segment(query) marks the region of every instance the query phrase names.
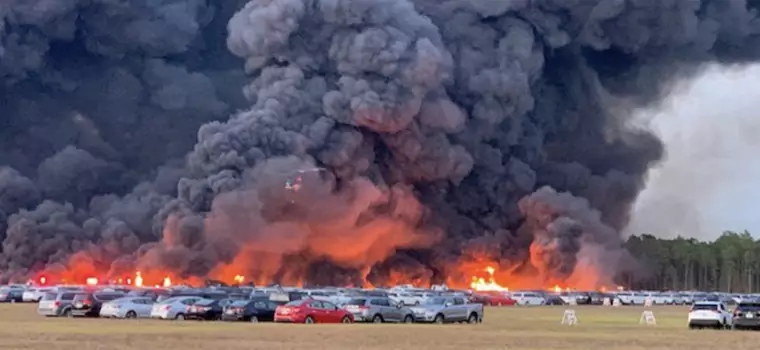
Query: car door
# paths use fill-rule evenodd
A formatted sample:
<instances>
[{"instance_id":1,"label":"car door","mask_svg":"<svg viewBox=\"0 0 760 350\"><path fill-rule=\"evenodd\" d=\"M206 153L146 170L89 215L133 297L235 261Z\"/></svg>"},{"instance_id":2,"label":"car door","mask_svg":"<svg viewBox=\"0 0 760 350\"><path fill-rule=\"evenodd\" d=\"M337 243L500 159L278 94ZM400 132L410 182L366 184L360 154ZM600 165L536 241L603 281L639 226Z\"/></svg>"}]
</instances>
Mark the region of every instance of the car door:
<instances>
[{"instance_id":1,"label":"car door","mask_svg":"<svg viewBox=\"0 0 760 350\"><path fill-rule=\"evenodd\" d=\"M268 301L266 307L267 305L267 307L266 311L262 313L262 317L261 318L262 320L273 321L275 311L278 305L272 301Z\"/></svg>"},{"instance_id":2,"label":"car door","mask_svg":"<svg viewBox=\"0 0 760 350\"><path fill-rule=\"evenodd\" d=\"M336 305L326 301L322 301L322 309L325 316L329 323L339 323L341 320L343 314L338 311L338 307Z\"/></svg>"},{"instance_id":3,"label":"car door","mask_svg":"<svg viewBox=\"0 0 760 350\"><path fill-rule=\"evenodd\" d=\"M403 309L404 308L403 304L395 302L396 301L390 300L389 299L389 304L390 304L389 308L392 310L393 318L394 321L400 321L404 318Z\"/></svg>"},{"instance_id":4,"label":"car door","mask_svg":"<svg viewBox=\"0 0 760 350\"><path fill-rule=\"evenodd\" d=\"M400 309L394 305L397 305L393 302L388 298L378 298L377 301L382 310L383 317L388 321L397 321L401 319L400 313Z\"/></svg>"},{"instance_id":5,"label":"car door","mask_svg":"<svg viewBox=\"0 0 760 350\"><path fill-rule=\"evenodd\" d=\"M325 323L328 316L323 308L322 301L316 300L312 300L305 303L306 307L307 305L306 311L313 316L315 322L320 323Z\"/></svg>"},{"instance_id":6,"label":"car door","mask_svg":"<svg viewBox=\"0 0 760 350\"><path fill-rule=\"evenodd\" d=\"M152 308L153 304L152 299L139 299L135 301L137 311L136 309L135 311L139 317L150 317L150 315Z\"/></svg>"},{"instance_id":7,"label":"car door","mask_svg":"<svg viewBox=\"0 0 760 350\"><path fill-rule=\"evenodd\" d=\"M467 314L468 308L465 300L461 297L455 297L454 300L454 307L456 311L456 316L458 320L466 320L468 316Z\"/></svg>"},{"instance_id":8,"label":"car door","mask_svg":"<svg viewBox=\"0 0 760 350\"><path fill-rule=\"evenodd\" d=\"M726 304L721 303L720 305L719 303L719 309L725 320L727 325L731 325L733 322L733 316L732 314L728 312L728 308L724 305Z\"/></svg>"}]
</instances>

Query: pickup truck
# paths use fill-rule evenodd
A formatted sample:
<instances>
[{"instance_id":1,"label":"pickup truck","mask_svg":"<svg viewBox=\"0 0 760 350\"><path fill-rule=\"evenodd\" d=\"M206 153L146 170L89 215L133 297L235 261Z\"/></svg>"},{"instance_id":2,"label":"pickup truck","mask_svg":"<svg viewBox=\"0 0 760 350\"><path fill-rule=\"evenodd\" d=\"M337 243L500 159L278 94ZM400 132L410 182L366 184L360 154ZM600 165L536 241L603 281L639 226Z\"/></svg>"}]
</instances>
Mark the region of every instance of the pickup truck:
<instances>
[{"instance_id":1,"label":"pickup truck","mask_svg":"<svg viewBox=\"0 0 760 350\"><path fill-rule=\"evenodd\" d=\"M482 304L471 303L467 303L463 297L434 297L426 300L423 304L411 308L415 322L424 323L432 323L441 324L446 323L467 322L471 324L481 323L483 319L484 308Z\"/></svg>"}]
</instances>

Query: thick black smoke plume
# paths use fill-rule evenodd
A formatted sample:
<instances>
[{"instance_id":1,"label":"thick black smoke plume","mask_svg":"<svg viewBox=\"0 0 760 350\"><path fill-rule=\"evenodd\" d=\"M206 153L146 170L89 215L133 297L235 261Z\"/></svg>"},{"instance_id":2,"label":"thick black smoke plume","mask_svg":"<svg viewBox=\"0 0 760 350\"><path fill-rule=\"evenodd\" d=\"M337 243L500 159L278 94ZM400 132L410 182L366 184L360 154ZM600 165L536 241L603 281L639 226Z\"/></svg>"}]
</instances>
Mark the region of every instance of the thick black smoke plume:
<instances>
[{"instance_id":1,"label":"thick black smoke plume","mask_svg":"<svg viewBox=\"0 0 760 350\"><path fill-rule=\"evenodd\" d=\"M664 153L659 139L628 124L631 109L659 102L675 80L693 76L704 62L739 63L760 59L758 7L739 0L525 0L521 1L341 0L164 1L20 0L0 3L0 185L1 267L11 275L65 261L73 252L85 252L92 265L118 273L138 267L171 269L182 275L204 276L230 263L247 275L284 280L293 277L323 283L344 283L371 277L381 280L392 272L411 268L436 281L456 275L451 263L477 253L518 271L536 273L541 281L589 279L578 275L590 269L603 278L613 276L623 255L619 231L627 224L629 209L643 185L646 172ZM334 180L306 177L297 192L284 187L299 171L324 168Z\"/></svg>"}]
</instances>

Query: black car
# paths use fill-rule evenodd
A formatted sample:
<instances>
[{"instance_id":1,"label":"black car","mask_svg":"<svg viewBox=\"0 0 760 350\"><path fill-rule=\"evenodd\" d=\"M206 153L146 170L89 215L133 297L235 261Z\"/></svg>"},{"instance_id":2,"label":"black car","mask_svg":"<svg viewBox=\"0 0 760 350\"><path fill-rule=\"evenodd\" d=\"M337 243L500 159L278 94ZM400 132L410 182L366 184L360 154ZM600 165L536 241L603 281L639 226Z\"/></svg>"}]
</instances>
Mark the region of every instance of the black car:
<instances>
[{"instance_id":1,"label":"black car","mask_svg":"<svg viewBox=\"0 0 760 350\"><path fill-rule=\"evenodd\" d=\"M563 300L558 293L543 293L543 296L545 300L545 305L563 305L567 304Z\"/></svg>"},{"instance_id":2,"label":"black car","mask_svg":"<svg viewBox=\"0 0 760 350\"><path fill-rule=\"evenodd\" d=\"M96 292L94 293L80 293L75 296L71 303L71 310L68 316L75 317L98 317L103 303L120 298L125 296L125 293L115 292Z\"/></svg>"},{"instance_id":3,"label":"black car","mask_svg":"<svg viewBox=\"0 0 760 350\"><path fill-rule=\"evenodd\" d=\"M261 321L266 321L270 322L274 320L274 316L277 306L287 304L283 301L273 301L266 299L255 299L253 300L241 300L235 301L226 307L222 316L222 320L229 321L243 321L255 323Z\"/></svg>"},{"instance_id":4,"label":"black car","mask_svg":"<svg viewBox=\"0 0 760 350\"><path fill-rule=\"evenodd\" d=\"M756 329L760 328L760 302L741 302L735 307L733 314L733 329Z\"/></svg>"},{"instance_id":5,"label":"black car","mask_svg":"<svg viewBox=\"0 0 760 350\"><path fill-rule=\"evenodd\" d=\"M23 302L23 297L24 289L21 288L4 286L4 287L0 288L0 302Z\"/></svg>"},{"instance_id":6,"label":"black car","mask_svg":"<svg viewBox=\"0 0 760 350\"><path fill-rule=\"evenodd\" d=\"M230 304L234 301L230 299L222 299L218 300L210 299L202 299L191 305L185 315L186 319L203 320L220 320L225 306Z\"/></svg>"}]
</instances>

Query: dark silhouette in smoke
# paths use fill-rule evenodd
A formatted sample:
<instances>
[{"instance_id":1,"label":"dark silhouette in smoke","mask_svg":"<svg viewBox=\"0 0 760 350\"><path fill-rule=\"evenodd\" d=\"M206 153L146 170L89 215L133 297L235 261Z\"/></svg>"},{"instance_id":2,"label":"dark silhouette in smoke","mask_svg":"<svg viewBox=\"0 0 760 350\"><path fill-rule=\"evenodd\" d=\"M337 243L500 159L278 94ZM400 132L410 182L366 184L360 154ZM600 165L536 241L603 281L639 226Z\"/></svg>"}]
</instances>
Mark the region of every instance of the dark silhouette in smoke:
<instances>
[{"instance_id":1,"label":"dark silhouette in smoke","mask_svg":"<svg viewBox=\"0 0 760 350\"><path fill-rule=\"evenodd\" d=\"M507 266L536 273L542 281L570 279L589 268L606 277L614 276L622 253L620 234L648 169L662 157L663 148L656 136L628 125L631 108L659 102L674 81L692 76L704 62L742 63L759 59L756 8L742 1L703 0L651 1L617 0L581 1L347 0L157 1L60 1L30 0L0 4L0 133L0 225L3 229L1 267L14 273L65 260L72 252L84 252L92 263L116 271L154 267L202 277L228 264L247 270L239 273L284 280L294 276L322 284L385 277L393 271L415 270L414 275L440 280L454 274L450 264L476 251ZM283 183L294 172L305 167L325 167L345 186L309 185L309 196L289 201Z\"/></svg>"}]
</instances>

